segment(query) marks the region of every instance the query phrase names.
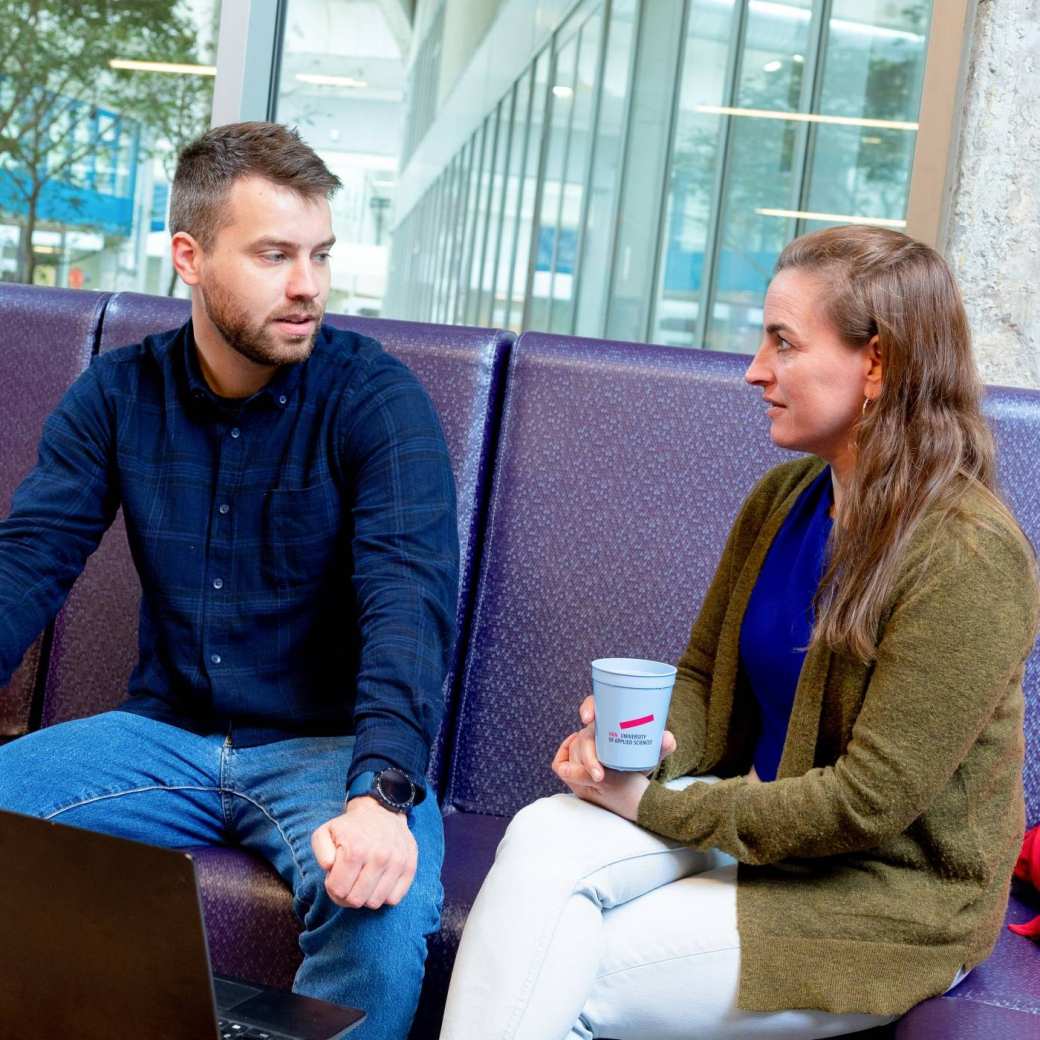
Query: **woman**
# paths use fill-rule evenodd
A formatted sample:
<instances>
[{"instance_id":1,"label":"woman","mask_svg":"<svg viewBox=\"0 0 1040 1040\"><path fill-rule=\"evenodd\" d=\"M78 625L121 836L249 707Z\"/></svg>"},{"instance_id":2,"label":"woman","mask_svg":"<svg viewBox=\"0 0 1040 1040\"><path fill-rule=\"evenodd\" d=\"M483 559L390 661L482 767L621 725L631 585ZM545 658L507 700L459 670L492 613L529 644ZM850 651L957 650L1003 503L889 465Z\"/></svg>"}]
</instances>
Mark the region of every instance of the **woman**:
<instances>
[{"instance_id":1,"label":"woman","mask_svg":"<svg viewBox=\"0 0 1040 1040\"><path fill-rule=\"evenodd\" d=\"M1022 829L1022 669L1037 628L1034 552L995 492L994 448L983 420L964 307L947 266L935 252L896 231L839 226L802 237L784 249L766 298L763 339L745 378L764 395L775 444L809 454L766 474L738 515L679 667L660 768L653 778L603 769L595 757L592 698L579 708L584 727L563 740L552 768L573 791L529 805L512 821L467 923L448 1000L441 1040L571 1040L837 1036L888 1022L921 1000L949 988L990 952L1000 928Z\"/></svg>"}]
</instances>

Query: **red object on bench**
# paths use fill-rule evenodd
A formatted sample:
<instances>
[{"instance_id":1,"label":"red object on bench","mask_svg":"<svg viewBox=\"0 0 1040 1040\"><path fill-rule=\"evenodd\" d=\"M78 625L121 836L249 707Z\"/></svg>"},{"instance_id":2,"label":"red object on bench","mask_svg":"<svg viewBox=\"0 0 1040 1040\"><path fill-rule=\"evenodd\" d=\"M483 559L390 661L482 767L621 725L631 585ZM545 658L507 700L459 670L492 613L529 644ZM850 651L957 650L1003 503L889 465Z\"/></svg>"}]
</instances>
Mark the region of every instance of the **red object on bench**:
<instances>
[{"instance_id":1,"label":"red object on bench","mask_svg":"<svg viewBox=\"0 0 1040 1040\"><path fill-rule=\"evenodd\" d=\"M1040 825L1027 830L1014 872L1014 876L1040 890ZM1010 923L1007 928L1016 934L1040 940L1040 914L1030 921L1019 924Z\"/></svg>"}]
</instances>

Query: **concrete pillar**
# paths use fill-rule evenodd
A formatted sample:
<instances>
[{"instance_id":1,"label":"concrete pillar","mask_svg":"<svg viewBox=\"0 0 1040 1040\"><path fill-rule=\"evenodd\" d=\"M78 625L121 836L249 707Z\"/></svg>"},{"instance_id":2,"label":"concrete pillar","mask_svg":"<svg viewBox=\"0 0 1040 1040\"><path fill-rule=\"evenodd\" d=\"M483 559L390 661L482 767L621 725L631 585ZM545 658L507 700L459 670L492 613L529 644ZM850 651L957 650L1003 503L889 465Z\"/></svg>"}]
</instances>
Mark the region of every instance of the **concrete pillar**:
<instances>
[{"instance_id":1,"label":"concrete pillar","mask_svg":"<svg viewBox=\"0 0 1040 1040\"><path fill-rule=\"evenodd\" d=\"M986 383L1040 388L1040 0L980 0L976 15L963 108L956 179L943 250L961 285L973 331L979 367Z\"/></svg>"}]
</instances>

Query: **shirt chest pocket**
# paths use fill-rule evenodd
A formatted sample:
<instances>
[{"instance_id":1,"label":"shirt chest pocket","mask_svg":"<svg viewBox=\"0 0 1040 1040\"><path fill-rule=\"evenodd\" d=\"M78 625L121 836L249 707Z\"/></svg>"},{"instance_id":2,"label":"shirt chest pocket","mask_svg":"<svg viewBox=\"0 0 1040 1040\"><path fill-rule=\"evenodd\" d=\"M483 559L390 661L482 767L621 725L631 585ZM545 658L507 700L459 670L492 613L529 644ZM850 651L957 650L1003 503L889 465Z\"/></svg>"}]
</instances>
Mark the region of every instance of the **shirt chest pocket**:
<instances>
[{"instance_id":1,"label":"shirt chest pocket","mask_svg":"<svg viewBox=\"0 0 1040 1040\"><path fill-rule=\"evenodd\" d=\"M277 489L267 493L264 503L262 557L267 578L280 587L319 584L332 578L339 562L341 541L346 529L338 490L331 479L323 482L299 489Z\"/></svg>"}]
</instances>

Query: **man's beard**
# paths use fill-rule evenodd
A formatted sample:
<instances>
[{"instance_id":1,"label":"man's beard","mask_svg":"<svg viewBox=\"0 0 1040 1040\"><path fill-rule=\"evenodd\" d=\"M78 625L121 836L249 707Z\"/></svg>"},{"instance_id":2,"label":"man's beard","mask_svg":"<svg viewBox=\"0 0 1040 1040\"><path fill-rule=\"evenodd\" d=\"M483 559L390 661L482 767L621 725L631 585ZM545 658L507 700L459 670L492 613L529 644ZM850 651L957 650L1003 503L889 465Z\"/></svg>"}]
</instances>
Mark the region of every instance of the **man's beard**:
<instances>
[{"instance_id":1,"label":"man's beard","mask_svg":"<svg viewBox=\"0 0 1040 1040\"><path fill-rule=\"evenodd\" d=\"M208 317L232 349L249 360L261 365L274 366L304 361L311 355L320 326L323 311L310 305L299 304L279 312L283 314L306 315L317 319L313 329L308 335L287 339L278 336L270 326L273 317L254 322L245 309L218 283L205 289L200 283L199 288Z\"/></svg>"}]
</instances>

